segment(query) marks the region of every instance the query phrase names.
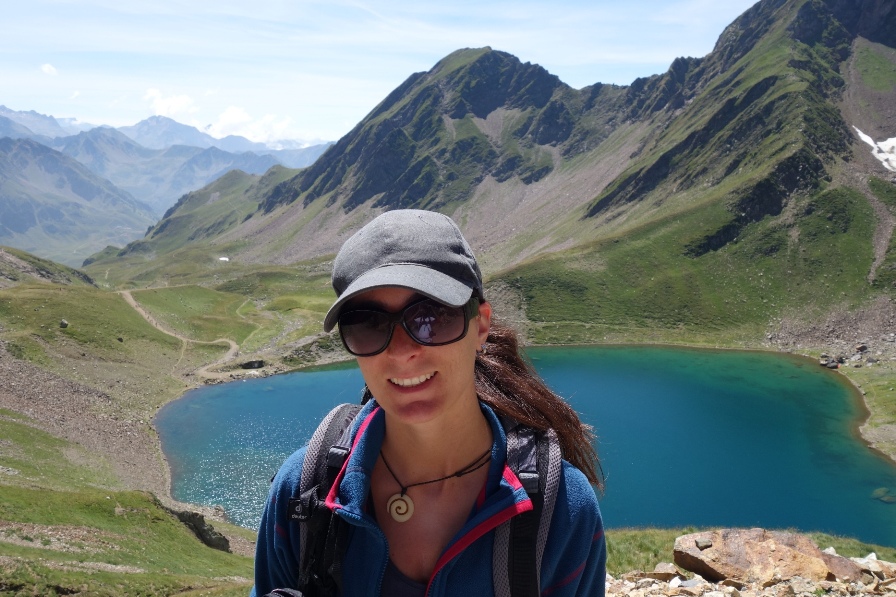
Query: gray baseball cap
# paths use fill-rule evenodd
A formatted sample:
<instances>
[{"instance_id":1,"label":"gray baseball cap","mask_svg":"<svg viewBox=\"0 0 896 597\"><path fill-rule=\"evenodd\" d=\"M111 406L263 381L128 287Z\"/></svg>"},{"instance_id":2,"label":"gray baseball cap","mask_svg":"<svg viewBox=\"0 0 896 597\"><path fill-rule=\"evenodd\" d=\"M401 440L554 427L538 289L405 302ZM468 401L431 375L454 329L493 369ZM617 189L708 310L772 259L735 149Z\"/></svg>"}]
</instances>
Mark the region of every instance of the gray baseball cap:
<instances>
[{"instance_id":1,"label":"gray baseball cap","mask_svg":"<svg viewBox=\"0 0 896 597\"><path fill-rule=\"evenodd\" d=\"M396 286L410 289L449 306L464 306L472 296L484 297L481 272L469 245L452 219L440 213L422 210L395 210L381 214L363 227L343 244L334 262L332 284L338 298L328 311L324 323L324 330L329 332L336 324L342 308L351 298L374 288Z\"/></svg>"}]
</instances>

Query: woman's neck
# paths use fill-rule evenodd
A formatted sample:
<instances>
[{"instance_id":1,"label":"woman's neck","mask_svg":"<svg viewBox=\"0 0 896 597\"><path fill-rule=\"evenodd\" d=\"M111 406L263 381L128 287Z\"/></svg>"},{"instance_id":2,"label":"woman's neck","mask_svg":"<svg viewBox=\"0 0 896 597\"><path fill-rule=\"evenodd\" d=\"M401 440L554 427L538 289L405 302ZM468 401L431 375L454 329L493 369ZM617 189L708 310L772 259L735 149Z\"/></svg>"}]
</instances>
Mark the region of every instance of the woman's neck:
<instances>
[{"instance_id":1,"label":"woman's neck","mask_svg":"<svg viewBox=\"0 0 896 597\"><path fill-rule=\"evenodd\" d=\"M407 482L415 482L411 477L437 477L450 474L467 465L475 458L482 455L493 443L492 430L479 405L478 400L472 400L470 408L461 408L445 416L420 424L404 424L391 418L386 413L386 432L382 449L394 469L403 471L407 478Z\"/></svg>"}]
</instances>

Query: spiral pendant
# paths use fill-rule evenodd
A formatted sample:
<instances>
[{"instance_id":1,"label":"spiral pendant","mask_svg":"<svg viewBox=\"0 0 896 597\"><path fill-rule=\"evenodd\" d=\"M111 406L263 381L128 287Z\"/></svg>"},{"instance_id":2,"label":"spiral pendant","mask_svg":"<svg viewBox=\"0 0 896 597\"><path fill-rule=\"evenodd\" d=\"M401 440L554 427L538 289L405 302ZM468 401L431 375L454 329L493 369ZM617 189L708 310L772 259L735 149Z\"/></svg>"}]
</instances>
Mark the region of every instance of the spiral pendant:
<instances>
[{"instance_id":1,"label":"spiral pendant","mask_svg":"<svg viewBox=\"0 0 896 597\"><path fill-rule=\"evenodd\" d=\"M406 494L396 493L387 501L387 509L391 517L397 522L404 522L410 519L414 512L414 504L411 498Z\"/></svg>"}]
</instances>

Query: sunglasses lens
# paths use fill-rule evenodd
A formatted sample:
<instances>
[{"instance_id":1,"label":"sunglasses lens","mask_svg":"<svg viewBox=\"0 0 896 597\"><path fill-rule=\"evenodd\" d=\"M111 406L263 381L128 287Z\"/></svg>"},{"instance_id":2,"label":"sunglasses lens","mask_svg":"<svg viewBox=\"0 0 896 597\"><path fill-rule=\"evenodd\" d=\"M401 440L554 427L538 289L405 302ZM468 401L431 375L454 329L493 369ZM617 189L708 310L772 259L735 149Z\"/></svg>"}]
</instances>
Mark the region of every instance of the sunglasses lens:
<instances>
[{"instance_id":1,"label":"sunglasses lens","mask_svg":"<svg viewBox=\"0 0 896 597\"><path fill-rule=\"evenodd\" d=\"M447 306L432 300L425 300L408 307L403 314L403 319L405 327L418 343L426 345L441 345L456 341L462 337L466 330L466 321L463 308Z\"/></svg>"},{"instance_id":2,"label":"sunglasses lens","mask_svg":"<svg viewBox=\"0 0 896 597\"><path fill-rule=\"evenodd\" d=\"M452 343L462 338L467 330L468 315L465 307L450 307L430 299L426 299L408 306L400 313L392 314L379 311L361 309L342 313L339 318L339 329L344 344L350 353L356 356L371 356L384 350L391 339L394 326L400 318L403 326L416 342L423 345L437 346Z\"/></svg>"},{"instance_id":3,"label":"sunglasses lens","mask_svg":"<svg viewBox=\"0 0 896 597\"><path fill-rule=\"evenodd\" d=\"M339 330L346 348L353 354L359 356L370 355L380 352L390 340L392 324L387 314L375 311L360 310L343 313L339 319Z\"/></svg>"}]
</instances>

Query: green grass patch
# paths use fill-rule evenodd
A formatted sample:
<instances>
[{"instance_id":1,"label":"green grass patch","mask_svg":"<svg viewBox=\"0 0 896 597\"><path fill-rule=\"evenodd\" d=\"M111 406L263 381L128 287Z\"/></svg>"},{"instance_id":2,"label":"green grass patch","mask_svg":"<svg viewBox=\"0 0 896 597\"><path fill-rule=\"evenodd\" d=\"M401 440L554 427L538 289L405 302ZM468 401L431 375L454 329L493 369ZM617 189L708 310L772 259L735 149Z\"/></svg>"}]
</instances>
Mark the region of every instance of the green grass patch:
<instances>
[{"instance_id":1,"label":"green grass patch","mask_svg":"<svg viewBox=\"0 0 896 597\"><path fill-rule=\"evenodd\" d=\"M189 590L207 590L220 595L248 594L252 572L252 559L207 548L149 493L115 490L117 483L102 462L76 445L54 437L32 426L26 416L0 409L0 559L0 594L59 595L69 594L158 596L176 594ZM251 539L251 531L245 531L244 537Z\"/></svg>"},{"instance_id":2,"label":"green grass patch","mask_svg":"<svg viewBox=\"0 0 896 597\"><path fill-rule=\"evenodd\" d=\"M876 177L870 177L869 182L869 186L873 193L891 209L896 213L896 184L891 183Z\"/></svg>"},{"instance_id":3,"label":"green grass patch","mask_svg":"<svg viewBox=\"0 0 896 597\"><path fill-rule=\"evenodd\" d=\"M853 539L822 533L808 533L808 535L819 548L824 549L828 547L834 547L838 555L845 557L866 557L869 553L874 552L882 560L891 562L896 560L896 548L866 543Z\"/></svg>"},{"instance_id":4,"label":"green grass patch","mask_svg":"<svg viewBox=\"0 0 896 597\"><path fill-rule=\"evenodd\" d=\"M856 54L855 65L864 84L873 90L883 92L889 91L896 87L896 64L878 51L871 47L865 46L859 48Z\"/></svg>"},{"instance_id":5,"label":"green grass patch","mask_svg":"<svg viewBox=\"0 0 896 597\"><path fill-rule=\"evenodd\" d=\"M880 265L875 276L875 287L885 290L892 291L896 288L896 234L890 237L884 260ZM869 180L869 187L876 197L886 204L891 212L896 216L896 185L872 176Z\"/></svg>"},{"instance_id":6,"label":"green grass patch","mask_svg":"<svg viewBox=\"0 0 896 597\"><path fill-rule=\"evenodd\" d=\"M141 345L149 344L175 351L179 345L178 341L152 327L117 294L85 286L30 284L0 289L0 317L7 329L4 335L12 343L11 352L16 356L40 363L47 363L52 360L46 354L47 346L55 347L73 342L84 351L109 361L131 361L142 358ZM61 327L62 319L68 323L67 327Z\"/></svg>"},{"instance_id":7,"label":"green grass patch","mask_svg":"<svg viewBox=\"0 0 896 597\"><path fill-rule=\"evenodd\" d=\"M229 338L240 343L259 327L248 317L240 315L238 311L246 301L245 297L193 285L167 288L157 288L133 292L132 296L158 320L169 329L193 340L212 341L222 338Z\"/></svg>"},{"instance_id":8,"label":"green grass patch","mask_svg":"<svg viewBox=\"0 0 896 597\"><path fill-rule=\"evenodd\" d=\"M675 539L680 535L697 532L696 529L621 529L606 529L607 557L607 572L615 577L628 572L637 570L646 571L653 571L658 563L673 562L673 550Z\"/></svg>"},{"instance_id":9,"label":"green grass patch","mask_svg":"<svg viewBox=\"0 0 896 597\"><path fill-rule=\"evenodd\" d=\"M181 523L151 496L141 492L116 492L89 490L52 491L0 486L0 517L5 527L0 536L0 555L6 556L6 563L0 570L0 586L46 595L77 593L95 595L168 595L202 587L231 590L239 587L247 593L252 572L252 559L207 548Z\"/></svg>"}]
</instances>

